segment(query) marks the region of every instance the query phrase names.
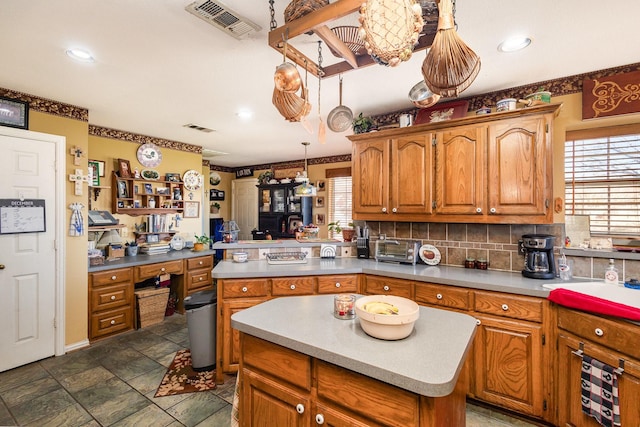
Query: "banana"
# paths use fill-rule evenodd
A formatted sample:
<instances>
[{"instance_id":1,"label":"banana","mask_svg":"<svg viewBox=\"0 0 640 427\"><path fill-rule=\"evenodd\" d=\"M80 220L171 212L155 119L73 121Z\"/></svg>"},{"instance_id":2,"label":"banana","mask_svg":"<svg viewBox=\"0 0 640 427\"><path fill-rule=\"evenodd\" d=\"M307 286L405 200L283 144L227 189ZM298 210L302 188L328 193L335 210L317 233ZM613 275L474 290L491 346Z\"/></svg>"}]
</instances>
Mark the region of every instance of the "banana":
<instances>
[{"instance_id":1,"label":"banana","mask_svg":"<svg viewBox=\"0 0 640 427\"><path fill-rule=\"evenodd\" d=\"M374 301L363 305L363 309L368 312L374 314L394 315L398 315L398 308L392 304L385 302Z\"/></svg>"}]
</instances>

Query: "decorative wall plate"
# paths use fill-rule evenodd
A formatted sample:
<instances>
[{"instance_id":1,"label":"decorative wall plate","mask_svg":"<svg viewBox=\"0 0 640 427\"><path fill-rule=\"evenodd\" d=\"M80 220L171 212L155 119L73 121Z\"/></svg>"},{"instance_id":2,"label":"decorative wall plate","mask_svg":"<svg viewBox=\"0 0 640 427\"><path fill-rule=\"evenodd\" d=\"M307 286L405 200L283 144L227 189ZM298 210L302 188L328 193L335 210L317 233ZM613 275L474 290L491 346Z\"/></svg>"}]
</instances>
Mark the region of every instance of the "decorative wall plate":
<instances>
[{"instance_id":1,"label":"decorative wall plate","mask_svg":"<svg viewBox=\"0 0 640 427\"><path fill-rule=\"evenodd\" d=\"M215 186L221 183L221 179L220 175L216 172L210 172L209 178L210 182L210 185Z\"/></svg>"},{"instance_id":2,"label":"decorative wall plate","mask_svg":"<svg viewBox=\"0 0 640 427\"><path fill-rule=\"evenodd\" d=\"M436 247L432 245L427 244L420 247L419 252L420 257L425 264L430 265L436 265L440 263L441 259L441 253Z\"/></svg>"},{"instance_id":3,"label":"decorative wall plate","mask_svg":"<svg viewBox=\"0 0 640 427\"><path fill-rule=\"evenodd\" d=\"M204 182L204 179L202 174L195 170L189 170L184 173L183 178L184 186L187 190L192 191L199 190L197 189L201 188Z\"/></svg>"},{"instance_id":4,"label":"decorative wall plate","mask_svg":"<svg viewBox=\"0 0 640 427\"><path fill-rule=\"evenodd\" d=\"M149 169L145 169L141 171L141 177L146 180L158 180L160 176L158 172L154 170Z\"/></svg>"},{"instance_id":5,"label":"decorative wall plate","mask_svg":"<svg viewBox=\"0 0 640 427\"><path fill-rule=\"evenodd\" d=\"M158 166L162 160L162 155L159 147L152 143L147 143L140 146L137 151L137 158L140 163L144 166L149 168Z\"/></svg>"}]
</instances>

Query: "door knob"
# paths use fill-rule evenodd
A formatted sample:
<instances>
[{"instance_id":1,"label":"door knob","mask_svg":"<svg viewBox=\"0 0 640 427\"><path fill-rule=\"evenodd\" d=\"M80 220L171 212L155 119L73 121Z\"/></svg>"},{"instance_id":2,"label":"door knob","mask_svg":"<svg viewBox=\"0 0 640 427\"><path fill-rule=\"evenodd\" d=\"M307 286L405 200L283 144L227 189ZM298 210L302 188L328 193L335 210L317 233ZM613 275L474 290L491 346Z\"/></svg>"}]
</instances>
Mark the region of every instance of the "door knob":
<instances>
[{"instance_id":1,"label":"door knob","mask_svg":"<svg viewBox=\"0 0 640 427\"><path fill-rule=\"evenodd\" d=\"M0 270L1 270L5 269L5 265L4 264L0 264Z\"/></svg>"}]
</instances>

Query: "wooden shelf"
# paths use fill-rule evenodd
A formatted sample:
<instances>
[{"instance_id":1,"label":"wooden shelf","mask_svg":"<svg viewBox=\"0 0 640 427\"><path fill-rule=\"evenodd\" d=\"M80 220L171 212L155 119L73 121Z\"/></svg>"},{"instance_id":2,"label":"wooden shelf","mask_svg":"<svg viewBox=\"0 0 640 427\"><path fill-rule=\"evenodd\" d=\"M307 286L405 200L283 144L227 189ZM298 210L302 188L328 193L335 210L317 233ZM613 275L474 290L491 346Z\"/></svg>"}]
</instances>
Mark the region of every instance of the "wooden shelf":
<instances>
[{"instance_id":1,"label":"wooden shelf","mask_svg":"<svg viewBox=\"0 0 640 427\"><path fill-rule=\"evenodd\" d=\"M101 231L118 229L122 229L126 227L126 225L122 224L118 224L116 225L95 226L90 226L88 227L88 231Z\"/></svg>"},{"instance_id":2,"label":"wooden shelf","mask_svg":"<svg viewBox=\"0 0 640 427\"><path fill-rule=\"evenodd\" d=\"M122 214L133 216L156 214L169 214L182 212L184 205L184 186L183 182L160 180L147 180L140 178L124 178L120 177L114 172L112 179L112 209L113 213ZM152 208L148 207L151 201L155 202L155 207ZM164 189L165 193L158 194L158 189ZM138 187L139 183L145 184ZM148 194L145 190L145 185L147 188Z\"/></svg>"}]
</instances>

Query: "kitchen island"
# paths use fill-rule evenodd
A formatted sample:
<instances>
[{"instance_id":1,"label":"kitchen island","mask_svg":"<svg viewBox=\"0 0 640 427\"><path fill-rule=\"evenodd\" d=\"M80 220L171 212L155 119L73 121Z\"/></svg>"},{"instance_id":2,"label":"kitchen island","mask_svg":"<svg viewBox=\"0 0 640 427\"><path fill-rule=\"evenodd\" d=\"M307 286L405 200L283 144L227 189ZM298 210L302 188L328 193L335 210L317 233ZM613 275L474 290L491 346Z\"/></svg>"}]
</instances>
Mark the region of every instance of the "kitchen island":
<instances>
[{"instance_id":1,"label":"kitchen island","mask_svg":"<svg viewBox=\"0 0 640 427\"><path fill-rule=\"evenodd\" d=\"M411 335L403 340L393 341L378 340L365 334L357 319L341 320L332 316L333 295L312 296L297 296L272 299L234 314L231 319L232 327L240 331L241 419L243 425L254 425L267 415L272 425L309 425L309 416L317 422L321 419L329 425L347 420L371 425L436 426L465 426L465 395L468 387L460 374L476 330L476 320L469 315L420 306L420 316Z\"/></svg>"}]
</instances>

